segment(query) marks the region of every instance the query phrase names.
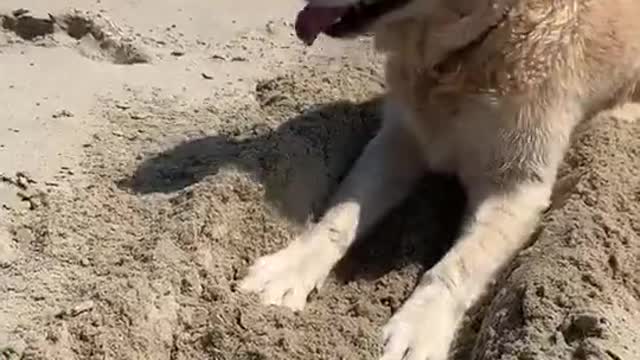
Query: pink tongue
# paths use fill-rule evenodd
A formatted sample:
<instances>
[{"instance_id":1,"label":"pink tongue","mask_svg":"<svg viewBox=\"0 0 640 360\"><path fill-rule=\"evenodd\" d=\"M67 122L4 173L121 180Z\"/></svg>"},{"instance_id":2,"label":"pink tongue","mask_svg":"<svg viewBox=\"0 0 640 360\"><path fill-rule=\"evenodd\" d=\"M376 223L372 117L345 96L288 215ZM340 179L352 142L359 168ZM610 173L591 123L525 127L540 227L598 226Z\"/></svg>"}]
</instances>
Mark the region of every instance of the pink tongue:
<instances>
[{"instance_id":1,"label":"pink tongue","mask_svg":"<svg viewBox=\"0 0 640 360\"><path fill-rule=\"evenodd\" d=\"M326 30L332 25L347 11L347 7L314 7L307 5L304 9L299 12L296 21L295 28L297 36L308 45L312 45L313 43L320 33Z\"/></svg>"}]
</instances>

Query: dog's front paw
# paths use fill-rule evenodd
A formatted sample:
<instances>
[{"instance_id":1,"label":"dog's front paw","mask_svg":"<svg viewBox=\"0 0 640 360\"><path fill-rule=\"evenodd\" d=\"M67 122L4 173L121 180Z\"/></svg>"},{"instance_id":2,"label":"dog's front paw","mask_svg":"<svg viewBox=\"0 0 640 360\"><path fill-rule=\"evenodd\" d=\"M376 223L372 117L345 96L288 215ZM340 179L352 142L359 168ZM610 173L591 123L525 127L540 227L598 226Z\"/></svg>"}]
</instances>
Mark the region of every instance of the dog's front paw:
<instances>
[{"instance_id":1,"label":"dog's front paw","mask_svg":"<svg viewBox=\"0 0 640 360\"><path fill-rule=\"evenodd\" d=\"M413 295L409 299L390 320L383 329L384 349L382 360L446 360L448 355L450 345L453 339L457 325L456 306L448 292L432 291L426 291L418 289L417 293Z\"/></svg>"},{"instance_id":2,"label":"dog's front paw","mask_svg":"<svg viewBox=\"0 0 640 360\"><path fill-rule=\"evenodd\" d=\"M286 248L273 254L261 257L249 268L248 275L241 281L240 286L241 291L259 293L262 303L288 307L293 310L302 310L306 303L309 293L313 290L320 287L329 273L333 264L329 244L317 243L310 241L295 241Z\"/></svg>"}]
</instances>

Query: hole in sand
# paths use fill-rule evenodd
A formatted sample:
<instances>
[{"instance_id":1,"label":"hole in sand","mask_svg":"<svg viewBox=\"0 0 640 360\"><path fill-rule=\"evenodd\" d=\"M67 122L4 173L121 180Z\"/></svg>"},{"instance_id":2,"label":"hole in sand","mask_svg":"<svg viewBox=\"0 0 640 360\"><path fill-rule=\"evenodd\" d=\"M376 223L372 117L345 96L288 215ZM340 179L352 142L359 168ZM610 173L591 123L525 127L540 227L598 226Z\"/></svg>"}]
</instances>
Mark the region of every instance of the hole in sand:
<instances>
[{"instance_id":1,"label":"hole in sand","mask_svg":"<svg viewBox=\"0 0 640 360\"><path fill-rule=\"evenodd\" d=\"M2 28L14 33L19 37L28 41L34 41L53 35L57 32L65 34L78 42L73 45L81 55L97 61L107 61L116 64L127 65L149 63L152 58L132 42L132 40L118 34L116 29L107 30L95 20L88 16L83 16L76 13L57 16L49 14L48 18L41 18L30 15L28 10L18 9L7 15L0 14ZM58 41L51 39L55 44L59 45Z\"/></svg>"},{"instance_id":2,"label":"hole in sand","mask_svg":"<svg viewBox=\"0 0 640 360\"><path fill-rule=\"evenodd\" d=\"M28 15L27 16L28 11L21 9L12 12L12 15L0 15L0 19L2 20L2 28L11 31L24 40L33 40L39 37L42 37L46 35L53 34L55 21L52 17L48 18L38 18Z\"/></svg>"}]
</instances>

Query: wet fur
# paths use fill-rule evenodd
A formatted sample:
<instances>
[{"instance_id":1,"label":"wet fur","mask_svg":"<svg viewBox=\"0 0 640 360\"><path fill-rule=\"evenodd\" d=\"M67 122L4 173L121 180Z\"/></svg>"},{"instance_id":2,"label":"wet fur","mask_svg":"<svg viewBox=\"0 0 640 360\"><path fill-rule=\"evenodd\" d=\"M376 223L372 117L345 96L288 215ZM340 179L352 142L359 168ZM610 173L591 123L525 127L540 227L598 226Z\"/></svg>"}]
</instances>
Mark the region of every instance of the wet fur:
<instances>
[{"instance_id":1,"label":"wet fur","mask_svg":"<svg viewBox=\"0 0 640 360\"><path fill-rule=\"evenodd\" d=\"M477 0L414 0L409 6L382 19L374 29L377 49L387 54L386 72L388 91L384 124L378 135L371 141L331 201L324 217L285 249L257 260L241 284L242 289L259 293L263 302L302 310L309 292L320 285L354 240L406 196L416 180L427 170L456 174L464 184L470 198L469 213L463 234L440 262L426 272L417 288L384 328L384 360L444 360L463 312L481 295L501 267L508 263L533 232L541 212L547 207L557 171L576 125L598 112L640 96L640 26L635 15L640 14L640 3L636 0Z\"/></svg>"}]
</instances>

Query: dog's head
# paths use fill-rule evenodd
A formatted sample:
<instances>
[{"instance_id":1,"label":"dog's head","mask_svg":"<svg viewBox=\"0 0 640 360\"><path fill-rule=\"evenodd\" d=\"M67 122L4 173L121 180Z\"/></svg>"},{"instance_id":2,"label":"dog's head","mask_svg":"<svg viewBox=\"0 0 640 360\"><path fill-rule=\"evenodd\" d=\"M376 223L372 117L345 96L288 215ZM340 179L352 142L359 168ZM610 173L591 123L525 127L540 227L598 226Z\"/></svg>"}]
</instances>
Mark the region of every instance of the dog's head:
<instances>
[{"instance_id":1,"label":"dog's head","mask_svg":"<svg viewBox=\"0 0 640 360\"><path fill-rule=\"evenodd\" d=\"M438 2L435 0L306 0L308 4L298 15L296 22L296 30L298 37L308 44L312 44L319 34L323 33L334 38L349 38L367 32L376 25L418 16L426 12L428 4Z\"/></svg>"},{"instance_id":2,"label":"dog's head","mask_svg":"<svg viewBox=\"0 0 640 360\"><path fill-rule=\"evenodd\" d=\"M299 38L310 46L321 32L333 38L350 38L364 33L382 28L389 29L401 23L412 24L420 23L429 26L431 32L440 33L442 38L450 37L454 48L468 43L488 28L496 24L511 6L519 0L304 0L308 3L298 15L296 22L296 31ZM462 37L458 41L455 37Z\"/></svg>"}]
</instances>

